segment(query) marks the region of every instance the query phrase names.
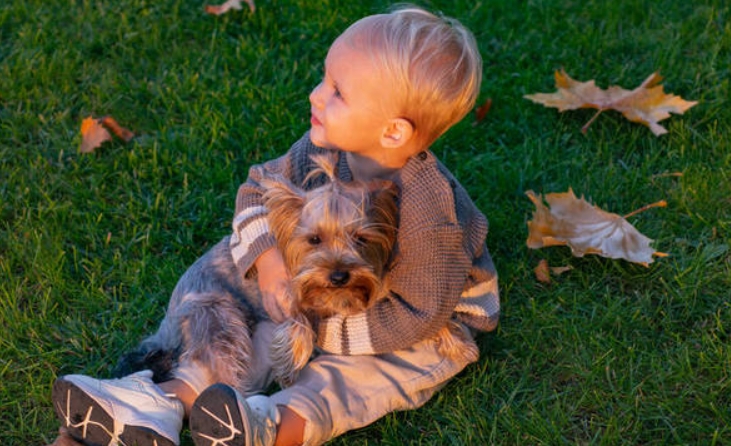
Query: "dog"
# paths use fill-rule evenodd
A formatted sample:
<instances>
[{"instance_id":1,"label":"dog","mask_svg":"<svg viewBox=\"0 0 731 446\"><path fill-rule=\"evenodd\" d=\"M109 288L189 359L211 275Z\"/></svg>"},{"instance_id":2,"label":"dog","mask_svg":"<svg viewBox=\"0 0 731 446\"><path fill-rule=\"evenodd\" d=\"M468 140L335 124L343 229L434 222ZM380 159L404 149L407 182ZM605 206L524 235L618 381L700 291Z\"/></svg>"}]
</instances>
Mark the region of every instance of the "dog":
<instances>
[{"instance_id":1,"label":"dog","mask_svg":"<svg viewBox=\"0 0 731 446\"><path fill-rule=\"evenodd\" d=\"M307 191L280 177L265 178L261 183L265 190L263 198L268 212L268 222L291 277L290 297L292 317L276 327L269 354L275 380L282 386L289 386L311 357L316 342L311 322L337 314L349 315L363 311L373 305L389 289L384 281L394 248L398 223L398 190L394 183L385 181L343 183L336 178L335 159L322 155L311 158L317 167L304 181L327 179L324 184ZM174 289L166 314L156 333L142 341L136 349L122 357L115 371L115 376L124 376L139 370L151 369L155 383L170 380L175 366L184 363L195 362L206 370L210 381L228 384L245 393L252 390L254 361L252 335L257 323L268 318L255 280L243 277L234 264L229 246L230 238L226 237L195 262L183 275Z\"/></svg>"}]
</instances>

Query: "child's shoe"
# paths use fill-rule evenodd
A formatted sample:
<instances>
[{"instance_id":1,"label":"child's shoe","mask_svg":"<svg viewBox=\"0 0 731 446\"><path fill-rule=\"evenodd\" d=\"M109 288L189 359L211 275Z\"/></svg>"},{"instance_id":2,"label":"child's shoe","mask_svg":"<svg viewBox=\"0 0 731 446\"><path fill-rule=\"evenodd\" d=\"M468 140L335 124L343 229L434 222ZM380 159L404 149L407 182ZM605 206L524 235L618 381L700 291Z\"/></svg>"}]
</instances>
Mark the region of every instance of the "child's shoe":
<instances>
[{"instance_id":1,"label":"child's shoe","mask_svg":"<svg viewBox=\"0 0 731 446\"><path fill-rule=\"evenodd\" d=\"M279 413L275 405L268 397L257 395L245 399L233 388L224 384L215 384L207 389L198 396L191 410L189 421L191 434L196 446L272 446L276 438Z\"/></svg>"},{"instance_id":2,"label":"child's shoe","mask_svg":"<svg viewBox=\"0 0 731 446\"><path fill-rule=\"evenodd\" d=\"M67 375L59 378L54 382L52 398L57 415L71 436L86 445L93 446L177 446L184 416L184 409L181 402L164 394L152 381L152 371L142 371L120 379L100 380L81 375Z\"/></svg>"}]
</instances>

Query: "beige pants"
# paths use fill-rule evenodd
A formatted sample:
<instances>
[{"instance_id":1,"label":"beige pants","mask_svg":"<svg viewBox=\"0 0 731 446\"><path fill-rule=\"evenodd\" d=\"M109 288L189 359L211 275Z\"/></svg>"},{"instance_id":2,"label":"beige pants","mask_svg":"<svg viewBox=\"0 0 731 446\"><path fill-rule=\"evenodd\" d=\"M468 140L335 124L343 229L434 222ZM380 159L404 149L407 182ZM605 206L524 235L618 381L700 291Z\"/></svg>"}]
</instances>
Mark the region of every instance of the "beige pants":
<instances>
[{"instance_id":1,"label":"beige pants","mask_svg":"<svg viewBox=\"0 0 731 446\"><path fill-rule=\"evenodd\" d=\"M272 400L278 405L286 405L306 420L304 445L319 445L348 431L364 427L391 412L418 408L424 404L452 378L467 366L468 362L456 362L439 354L436 343L432 340L424 340L407 349L388 354L372 356L349 356L319 355L307 365L294 385L272 395ZM255 338L255 345L265 347L271 335L270 327L259 326ZM269 377L268 372L261 368L262 385ZM265 352L255 352L259 358L266 357Z\"/></svg>"}]
</instances>

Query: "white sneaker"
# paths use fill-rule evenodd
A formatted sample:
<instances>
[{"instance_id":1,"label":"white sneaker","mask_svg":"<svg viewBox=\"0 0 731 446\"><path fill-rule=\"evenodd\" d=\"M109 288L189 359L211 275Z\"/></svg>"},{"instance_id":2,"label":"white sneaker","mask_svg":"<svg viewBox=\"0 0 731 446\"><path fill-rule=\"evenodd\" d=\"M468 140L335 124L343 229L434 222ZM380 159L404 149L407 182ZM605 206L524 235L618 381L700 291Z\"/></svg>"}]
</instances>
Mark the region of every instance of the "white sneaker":
<instances>
[{"instance_id":1,"label":"white sneaker","mask_svg":"<svg viewBox=\"0 0 731 446\"><path fill-rule=\"evenodd\" d=\"M158 386L152 382L152 371L146 370L118 379L100 380L82 375L67 375L59 378L54 382L52 398L57 415L71 436L89 446L178 446L184 415L184 409L182 403L176 399L166 396Z\"/></svg>"},{"instance_id":2,"label":"white sneaker","mask_svg":"<svg viewBox=\"0 0 731 446\"><path fill-rule=\"evenodd\" d=\"M233 388L224 384L215 384L207 389L198 396L191 410L189 421L190 432L196 446L272 446L276 438L277 430L277 425L280 421L278 409L271 399L265 396L257 395L245 399Z\"/></svg>"}]
</instances>

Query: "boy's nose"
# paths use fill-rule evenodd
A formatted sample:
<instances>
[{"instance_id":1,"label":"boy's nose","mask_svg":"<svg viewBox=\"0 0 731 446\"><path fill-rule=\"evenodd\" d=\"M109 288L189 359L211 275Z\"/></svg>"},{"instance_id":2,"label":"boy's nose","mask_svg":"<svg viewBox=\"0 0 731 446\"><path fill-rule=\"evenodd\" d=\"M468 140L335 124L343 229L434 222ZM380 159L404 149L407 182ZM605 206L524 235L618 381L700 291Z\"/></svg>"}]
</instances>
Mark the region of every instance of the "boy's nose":
<instances>
[{"instance_id":1,"label":"boy's nose","mask_svg":"<svg viewBox=\"0 0 731 446\"><path fill-rule=\"evenodd\" d=\"M313 89L309 96L310 103L314 106L318 108L321 104L321 101L319 93L320 93L322 85L322 83L320 83Z\"/></svg>"}]
</instances>

